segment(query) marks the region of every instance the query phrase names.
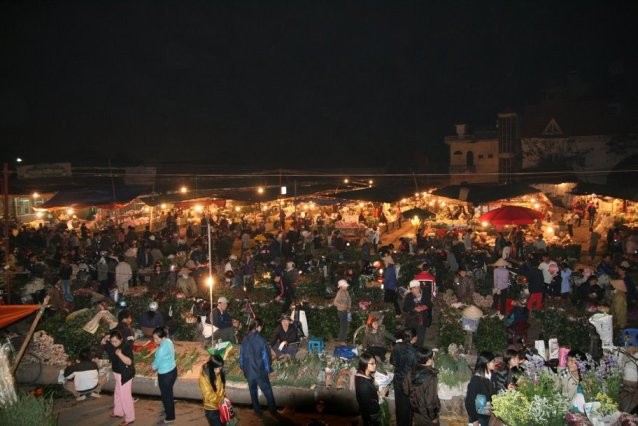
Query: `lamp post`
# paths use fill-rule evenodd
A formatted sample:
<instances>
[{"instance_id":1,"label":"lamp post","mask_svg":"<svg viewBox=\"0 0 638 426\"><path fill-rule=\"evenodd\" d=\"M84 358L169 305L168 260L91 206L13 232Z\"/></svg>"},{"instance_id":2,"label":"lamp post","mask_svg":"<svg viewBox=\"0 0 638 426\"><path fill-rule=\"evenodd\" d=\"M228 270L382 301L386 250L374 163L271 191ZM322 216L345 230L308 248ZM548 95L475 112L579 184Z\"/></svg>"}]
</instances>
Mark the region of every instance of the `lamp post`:
<instances>
[{"instance_id":1,"label":"lamp post","mask_svg":"<svg viewBox=\"0 0 638 426\"><path fill-rule=\"evenodd\" d=\"M212 260L212 252L211 235L211 231L210 222L209 220L207 225L208 245L209 271L208 284L209 286L210 316L211 327L212 326L213 320L213 287L214 281L213 283Z\"/></svg>"}]
</instances>

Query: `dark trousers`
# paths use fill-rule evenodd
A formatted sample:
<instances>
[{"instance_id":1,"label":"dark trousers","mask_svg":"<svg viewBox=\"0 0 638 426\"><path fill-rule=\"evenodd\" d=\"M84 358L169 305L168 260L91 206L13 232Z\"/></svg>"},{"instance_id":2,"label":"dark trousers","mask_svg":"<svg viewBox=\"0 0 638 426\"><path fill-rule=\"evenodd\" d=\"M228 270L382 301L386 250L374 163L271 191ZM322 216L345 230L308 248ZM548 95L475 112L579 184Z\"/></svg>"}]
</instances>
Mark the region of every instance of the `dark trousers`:
<instances>
[{"instance_id":1,"label":"dark trousers","mask_svg":"<svg viewBox=\"0 0 638 426\"><path fill-rule=\"evenodd\" d=\"M345 342L347 339L348 332L349 328L348 313L347 311L338 311L338 316L340 325L339 332L337 339L339 341Z\"/></svg>"},{"instance_id":2,"label":"dark trousers","mask_svg":"<svg viewBox=\"0 0 638 426\"><path fill-rule=\"evenodd\" d=\"M401 384L394 383L395 395L395 410L397 426L412 426L412 414L410 406L409 398L400 388Z\"/></svg>"},{"instance_id":3,"label":"dark trousers","mask_svg":"<svg viewBox=\"0 0 638 426\"><path fill-rule=\"evenodd\" d=\"M262 411L259 403L257 387L259 387L264 395L267 401L268 409L271 413L276 413L276 406L272 389L268 376L260 376L256 378L248 379L248 385L252 403L254 411L259 415Z\"/></svg>"},{"instance_id":4,"label":"dark trousers","mask_svg":"<svg viewBox=\"0 0 638 426\"><path fill-rule=\"evenodd\" d=\"M420 325L416 327L417 335L417 340L415 344L416 347L423 347L425 343L426 334L427 328L425 325Z\"/></svg>"},{"instance_id":5,"label":"dark trousers","mask_svg":"<svg viewBox=\"0 0 638 426\"><path fill-rule=\"evenodd\" d=\"M498 294L494 294L493 297L493 308L499 310L501 314L505 315L506 313L508 291L507 289L503 289L501 290L500 291L500 295Z\"/></svg>"},{"instance_id":6,"label":"dark trousers","mask_svg":"<svg viewBox=\"0 0 638 426\"><path fill-rule=\"evenodd\" d=\"M163 374L158 374L158 385L160 389L161 397L164 408L165 414L166 415L165 420L175 420L175 411L173 391L173 387L175 382L177 378L177 370L175 367L173 370L167 373Z\"/></svg>"},{"instance_id":7,"label":"dark trousers","mask_svg":"<svg viewBox=\"0 0 638 426\"><path fill-rule=\"evenodd\" d=\"M384 301L387 302L392 303L394 307L396 316L397 315L401 315L401 310L398 301L398 294L396 290L392 289L385 289L384 292Z\"/></svg>"},{"instance_id":8,"label":"dark trousers","mask_svg":"<svg viewBox=\"0 0 638 426\"><path fill-rule=\"evenodd\" d=\"M218 410L205 410L205 416L210 426L223 426L223 424L221 421L220 414Z\"/></svg>"}]
</instances>

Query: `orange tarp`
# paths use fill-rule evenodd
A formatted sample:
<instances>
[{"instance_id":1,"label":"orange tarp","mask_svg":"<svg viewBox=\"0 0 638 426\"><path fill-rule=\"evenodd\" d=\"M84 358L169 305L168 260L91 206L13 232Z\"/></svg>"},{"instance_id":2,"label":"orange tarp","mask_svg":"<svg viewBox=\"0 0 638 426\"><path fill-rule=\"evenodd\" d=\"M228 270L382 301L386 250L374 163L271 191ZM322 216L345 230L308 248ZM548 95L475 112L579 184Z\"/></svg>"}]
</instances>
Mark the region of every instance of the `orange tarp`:
<instances>
[{"instance_id":1,"label":"orange tarp","mask_svg":"<svg viewBox=\"0 0 638 426\"><path fill-rule=\"evenodd\" d=\"M3 328L23 318L40 309L40 305L0 305L0 328Z\"/></svg>"}]
</instances>

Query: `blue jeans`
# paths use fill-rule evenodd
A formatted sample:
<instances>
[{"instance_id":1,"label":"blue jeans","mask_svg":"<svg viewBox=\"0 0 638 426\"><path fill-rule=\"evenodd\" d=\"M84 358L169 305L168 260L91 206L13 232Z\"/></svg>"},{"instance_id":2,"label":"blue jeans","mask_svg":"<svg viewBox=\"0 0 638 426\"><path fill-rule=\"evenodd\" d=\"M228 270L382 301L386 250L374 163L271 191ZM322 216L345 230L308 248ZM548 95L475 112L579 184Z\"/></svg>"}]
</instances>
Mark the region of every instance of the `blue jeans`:
<instances>
[{"instance_id":1,"label":"blue jeans","mask_svg":"<svg viewBox=\"0 0 638 426\"><path fill-rule=\"evenodd\" d=\"M223 424L221 421L220 414L218 410L205 410L205 416L208 421L209 426L223 426Z\"/></svg>"},{"instance_id":2,"label":"blue jeans","mask_svg":"<svg viewBox=\"0 0 638 426\"><path fill-rule=\"evenodd\" d=\"M71 290L71 280L61 280L62 288L62 292L65 300L69 302L73 302L73 296Z\"/></svg>"},{"instance_id":3,"label":"blue jeans","mask_svg":"<svg viewBox=\"0 0 638 426\"><path fill-rule=\"evenodd\" d=\"M173 391L173 387L175 382L177 378L177 370L175 367L173 370L167 373L162 374L158 374L158 385L160 389L161 397L164 408L165 414L166 415L165 420L175 420L175 411Z\"/></svg>"},{"instance_id":4,"label":"blue jeans","mask_svg":"<svg viewBox=\"0 0 638 426\"><path fill-rule=\"evenodd\" d=\"M248 379L249 390L254 411L259 415L262 411L259 403L257 387L259 387L264 395L267 401L268 409L271 413L276 413L276 406L272 389L268 375L264 376L260 376L256 378Z\"/></svg>"}]
</instances>

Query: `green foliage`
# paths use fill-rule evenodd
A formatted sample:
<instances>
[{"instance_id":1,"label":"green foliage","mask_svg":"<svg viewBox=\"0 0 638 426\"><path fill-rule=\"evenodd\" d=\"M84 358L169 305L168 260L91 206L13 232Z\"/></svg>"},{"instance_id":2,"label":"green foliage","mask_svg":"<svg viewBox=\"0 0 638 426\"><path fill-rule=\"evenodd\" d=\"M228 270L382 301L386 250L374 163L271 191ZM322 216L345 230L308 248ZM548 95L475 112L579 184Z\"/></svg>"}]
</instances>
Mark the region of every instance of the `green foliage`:
<instances>
[{"instance_id":1,"label":"green foliage","mask_svg":"<svg viewBox=\"0 0 638 426\"><path fill-rule=\"evenodd\" d=\"M471 379L472 372L468 364L467 359L463 356L458 356L454 357L445 353L439 353L434 360L434 365L439 371L439 382L451 387L453 387L467 382Z\"/></svg>"},{"instance_id":2,"label":"green foliage","mask_svg":"<svg viewBox=\"0 0 638 426\"><path fill-rule=\"evenodd\" d=\"M453 343L459 345L464 344L466 332L462 329L461 318L461 311L450 307L446 305L442 305L441 307L439 319L438 342L438 346L441 348L446 348Z\"/></svg>"},{"instance_id":3,"label":"green foliage","mask_svg":"<svg viewBox=\"0 0 638 426\"><path fill-rule=\"evenodd\" d=\"M73 358L77 358L78 353L84 348L87 347L94 351L100 346L100 340L109 330L105 324L100 324L98 330L95 334L91 334L83 330L83 326L94 316L97 310L88 310L66 321L64 316L59 314L40 322L38 329L43 330L54 339L55 343L63 345L66 354Z\"/></svg>"},{"instance_id":4,"label":"green foliage","mask_svg":"<svg viewBox=\"0 0 638 426\"><path fill-rule=\"evenodd\" d=\"M19 426L30 426L34 425L49 426L53 426L57 425L57 420L54 415L53 410L53 402L52 398L39 398L27 393L18 396L18 401L13 404L3 406L0 412L0 424L4 425Z\"/></svg>"},{"instance_id":5,"label":"green foliage","mask_svg":"<svg viewBox=\"0 0 638 426\"><path fill-rule=\"evenodd\" d=\"M507 339L504 321L497 316L487 316L480 319L474 342L477 350L477 352L488 351L495 353L501 352L507 345Z\"/></svg>"},{"instance_id":6,"label":"green foliage","mask_svg":"<svg viewBox=\"0 0 638 426\"><path fill-rule=\"evenodd\" d=\"M558 308L546 306L544 310L539 311L538 315L542 323L543 336L547 338L557 338L560 346L567 346L573 349L584 350L588 348L590 340L589 333L589 324L586 317L582 312L573 310L566 310L562 308Z\"/></svg>"}]
</instances>

